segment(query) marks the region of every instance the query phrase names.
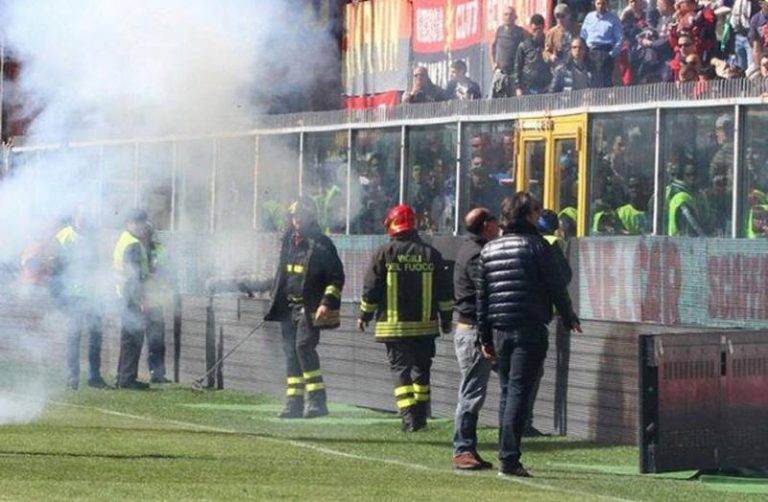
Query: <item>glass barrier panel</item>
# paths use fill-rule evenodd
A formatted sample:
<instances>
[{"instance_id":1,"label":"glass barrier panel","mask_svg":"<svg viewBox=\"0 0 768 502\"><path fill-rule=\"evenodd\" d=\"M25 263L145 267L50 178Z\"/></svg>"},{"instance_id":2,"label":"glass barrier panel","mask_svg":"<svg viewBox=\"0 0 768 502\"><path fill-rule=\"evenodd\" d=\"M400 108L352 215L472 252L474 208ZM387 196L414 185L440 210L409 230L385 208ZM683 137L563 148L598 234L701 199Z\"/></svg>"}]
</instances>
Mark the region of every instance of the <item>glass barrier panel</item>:
<instances>
[{"instance_id":1,"label":"glass barrier panel","mask_svg":"<svg viewBox=\"0 0 768 502\"><path fill-rule=\"evenodd\" d=\"M477 207L485 207L498 216L502 199L515 193L515 147L514 122L464 123L462 130L460 196L460 219L470 210ZM458 227L463 232L463 224Z\"/></svg>"},{"instance_id":2,"label":"glass barrier panel","mask_svg":"<svg viewBox=\"0 0 768 502\"><path fill-rule=\"evenodd\" d=\"M662 151L662 165L664 169L663 205L663 227L666 235L697 237L727 237L731 235L732 219L733 164L734 148L733 144L734 118L733 108L699 108L695 109L665 110L662 116L662 135L664 139Z\"/></svg>"},{"instance_id":3,"label":"glass barrier panel","mask_svg":"<svg viewBox=\"0 0 768 502\"><path fill-rule=\"evenodd\" d=\"M456 155L457 127L453 125L439 125L409 128L407 131L408 137L408 162L406 168L406 195L405 200L416 212L419 230L428 233L453 234L455 223L456 185Z\"/></svg>"},{"instance_id":4,"label":"glass barrier panel","mask_svg":"<svg viewBox=\"0 0 768 502\"><path fill-rule=\"evenodd\" d=\"M768 238L768 138L766 134L768 127L768 111L763 107L748 107L745 115L744 126L743 148L741 154L741 166L743 174L744 188L742 192L745 199L742 206L743 230L741 236L749 238Z\"/></svg>"},{"instance_id":5,"label":"glass barrier panel","mask_svg":"<svg viewBox=\"0 0 768 502\"><path fill-rule=\"evenodd\" d=\"M281 232L287 228L287 207L299 197L299 134L293 134L289 135L268 135L260 136L258 144L257 199L257 220L260 230L270 232Z\"/></svg>"},{"instance_id":6,"label":"glass barrier panel","mask_svg":"<svg viewBox=\"0 0 768 502\"><path fill-rule=\"evenodd\" d=\"M398 203L400 190L400 155L401 128L377 130L360 130L355 132L353 144L353 170L350 182L350 234L381 234L386 232L383 222L389 209Z\"/></svg>"},{"instance_id":7,"label":"glass barrier panel","mask_svg":"<svg viewBox=\"0 0 768 502\"><path fill-rule=\"evenodd\" d=\"M317 209L318 221L322 230L327 233L340 234L346 233L346 210L348 155L348 131L335 131L319 133L306 133L304 140L304 163L302 177L302 195L309 197L313 200Z\"/></svg>"},{"instance_id":8,"label":"glass barrier panel","mask_svg":"<svg viewBox=\"0 0 768 502\"><path fill-rule=\"evenodd\" d=\"M132 144L103 146L102 166L104 177L104 182L102 186L102 224L107 228L122 229L124 225L127 212L136 206L137 183L136 145Z\"/></svg>"},{"instance_id":9,"label":"glass barrier panel","mask_svg":"<svg viewBox=\"0 0 768 502\"><path fill-rule=\"evenodd\" d=\"M156 230L160 231L171 230L172 168L172 159L173 145L169 142L164 143L148 143L139 145L139 164L140 206L146 210L150 221Z\"/></svg>"},{"instance_id":10,"label":"glass barrier panel","mask_svg":"<svg viewBox=\"0 0 768 502\"><path fill-rule=\"evenodd\" d=\"M176 213L177 223L176 228L183 232L211 232L211 197L214 146L212 139L178 142L176 147L177 153L177 209Z\"/></svg>"},{"instance_id":11,"label":"glass barrier panel","mask_svg":"<svg viewBox=\"0 0 768 502\"><path fill-rule=\"evenodd\" d=\"M248 231L253 229L254 166L255 148L254 137L227 138L219 139L217 147L217 158L215 206L215 227L217 231Z\"/></svg>"},{"instance_id":12,"label":"glass barrier panel","mask_svg":"<svg viewBox=\"0 0 768 502\"><path fill-rule=\"evenodd\" d=\"M597 115L590 118L589 177L587 235L594 236L639 235L651 234L653 215L655 131L656 120L654 111Z\"/></svg>"},{"instance_id":13,"label":"glass barrier panel","mask_svg":"<svg viewBox=\"0 0 768 502\"><path fill-rule=\"evenodd\" d=\"M565 238L570 238L575 236L577 232L577 217L579 209L578 200L578 185L579 181L578 154L576 139L572 138L557 138L554 143L555 150L554 154L556 174L559 185L559 202L558 215L560 234ZM549 229L554 231L557 229Z\"/></svg>"},{"instance_id":14,"label":"glass barrier panel","mask_svg":"<svg viewBox=\"0 0 768 502\"><path fill-rule=\"evenodd\" d=\"M546 140L529 140L523 142L524 162L524 167L528 184L527 191L533 195L540 201L544 201L544 183L546 155Z\"/></svg>"}]
</instances>

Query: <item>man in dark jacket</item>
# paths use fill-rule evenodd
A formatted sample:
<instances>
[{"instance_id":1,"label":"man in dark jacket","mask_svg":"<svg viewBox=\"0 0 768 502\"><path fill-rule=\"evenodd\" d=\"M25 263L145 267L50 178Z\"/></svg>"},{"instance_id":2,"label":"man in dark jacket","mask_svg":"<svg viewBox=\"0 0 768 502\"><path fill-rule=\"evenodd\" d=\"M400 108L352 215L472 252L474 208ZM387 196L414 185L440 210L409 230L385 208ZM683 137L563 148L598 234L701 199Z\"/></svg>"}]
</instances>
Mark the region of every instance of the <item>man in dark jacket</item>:
<instances>
[{"instance_id":1,"label":"man in dark jacket","mask_svg":"<svg viewBox=\"0 0 768 502\"><path fill-rule=\"evenodd\" d=\"M580 331L579 322L568 298L566 287L567 283L549 245L537 230L536 224L541 212L540 202L528 192L519 192L502 203L504 236L487 244L480 254L478 281L477 330L483 354L487 357L496 356L501 387L500 409L500 475L530 477L520 461L521 455L520 445L528 411L528 404L548 348L547 324L552 320L553 304L561 315L564 326L568 329Z\"/></svg>"},{"instance_id":2,"label":"man in dark jacket","mask_svg":"<svg viewBox=\"0 0 768 502\"><path fill-rule=\"evenodd\" d=\"M515 68L517 88L516 96L546 93L551 80L551 72L549 64L545 61L543 52L545 39L544 28L545 21L542 15L534 14L531 18L530 24L531 28L531 36L522 42L517 49Z\"/></svg>"},{"instance_id":3,"label":"man in dark jacket","mask_svg":"<svg viewBox=\"0 0 768 502\"><path fill-rule=\"evenodd\" d=\"M586 57L587 53L587 49L586 42L580 38L576 38L570 42L570 56L565 63L556 68L549 90L550 93L554 93L566 91L579 90L593 87L593 73L589 62Z\"/></svg>"},{"instance_id":4,"label":"man in dark jacket","mask_svg":"<svg viewBox=\"0 0 768 502\"><path fill-rule=\"evenodd\" d=\"M321 329L333 329L340 325L339 309L345 277L342 263L331 239L323 235L317 221L315 206L311 199L303 198L290 206L289 211L292 227L283 236L278 267L273 283L270 305L264 320L281 322L283 347L286 359L287 381L286 406L279 416L283 418L312 418L327 415L326 394L317 349ZM304 399L306 391L307 407L304 411Z\"/></svg>"},{"instance_id":5,"label":"man in dark jacket","mask_svg":"<svg viewBox=\"0 0 768 502\"><path fill-rule=\"evenodd\" d=\"M472 470L492 468L491 463L483 460L477 452L477 420L486 396L487 385L491 370L491 361L484 358L478 349L476 342L475 324L477 299L476 288L480 251L485 244L499 236L499 227L493 214L487 208L476 208L469 211L465 218L465 226L469 235L458 251L454 271L454 285L455 311L458 315L458 321L454 335L454 346L462 377L459 389L458 403L455 415L455 424L453 442L453 465L456 470Z\"/></svg>"},{"instance_id":6,"label":"man in dark jacket","mask_svg":"<svg viewBox=\"0 0 768 502\"><path fill-rule=\"evenodd\" d=\"M450 290L450 278L440 253L435 249L421 240L416 230L415 214L408 205L397 205L390 210L384 223L392 240L380 247L374 255L365 277L357 328L363 332L368 323L376 317L375 340L385 343L391 371L396 385L394 393L397 407L401 414L403 432L414 432L426 428L430 398L430 370L435 351L435 339L441 331L447 334L451 329L453 302Z\"/></svg>"}]
</instances>

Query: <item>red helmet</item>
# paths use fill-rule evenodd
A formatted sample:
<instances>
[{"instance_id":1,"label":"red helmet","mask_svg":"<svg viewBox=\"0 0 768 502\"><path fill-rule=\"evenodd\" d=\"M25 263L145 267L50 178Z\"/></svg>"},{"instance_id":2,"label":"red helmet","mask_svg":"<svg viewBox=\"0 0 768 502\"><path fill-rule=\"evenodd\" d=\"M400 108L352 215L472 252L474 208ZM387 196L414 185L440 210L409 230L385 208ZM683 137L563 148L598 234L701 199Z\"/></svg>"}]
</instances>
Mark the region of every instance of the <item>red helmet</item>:
<instances>
[{"instance_id":1,"label":"red helmet","mask_svg":"<svg viewBox=\"0 0 768 502\"><path fill-rule=\"evenodd\" d=\"M384 224L387 229L387 233L391 236L416 229L415 220L415 215L413 210L409 205L400 204L390 209L385 219Z\"/></svg>"}]
</instances>

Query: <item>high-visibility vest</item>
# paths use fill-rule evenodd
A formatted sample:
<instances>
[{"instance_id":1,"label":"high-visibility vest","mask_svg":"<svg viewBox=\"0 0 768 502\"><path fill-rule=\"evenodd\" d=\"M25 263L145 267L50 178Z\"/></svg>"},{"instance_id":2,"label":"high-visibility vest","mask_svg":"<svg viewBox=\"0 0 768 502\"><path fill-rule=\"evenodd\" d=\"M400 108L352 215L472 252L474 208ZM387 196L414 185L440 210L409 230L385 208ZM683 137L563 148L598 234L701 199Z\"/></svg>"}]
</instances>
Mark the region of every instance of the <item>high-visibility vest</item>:
<instances>
[{"instance_id":1,"label":"high-visibility vest","mask_svg":"<svg viewBox=\"0 0 768 502\"><path fill-rule=\"evenodd\" d=\"M680 228L678 227L677 218L680 208L686 203L692 211L696 214L695 200L689 192L681 191L672 196L669 203L668 220L668 236L680 236Z\"/></svg>"},{"instance_id":2,"label":"high-visibility vest","mask_svg":"<svg viewBox=\"0 0 768 502\"><path fill-rule=\"evenodd\" d=\"M141 279L146 279L149 273L149 258L145 248L141 241L126 230L121 235L116 244L113 254L113 267L116 273L116 290L118 297L122 297L123 293L122 289L125 283L125 253L130 246L136 244L140 245L140 273Z\"/></svg>"},{"instance_id":3,"label":"high-visibility vest","mask_svg":"<svg viewBox=\"0 0 768 502\"><path fill-rule=\"evenodd\" d=\"M74 246L77 246L80 236L73 226L69 225L56 232L55 239L64 251L71 251ZM76 297L83 297L87 291L82 277L77 277L82 274L68 274L65 278L67 282L64 286L68 295Z\"/></svg>"},{"instance_id":4,"label":"high-visibility vest","mask_svg":"<svg viewBox=\"0 0 768 502\"><path fill-rule=\"evenodd\" d=\"M564 215L565 216L569 217L575 223L577 223L578 219L578 214L577 209L571 206L562 209L558 215L561 219Z\"/></svg>"},{"instance_id":5,"label":"high-visibility vest","mask_svg":"<svg viewBox=\"0 0 768 502\"><path fill-rule=\"evenodd\" d=\"M616 211L617 215L627 232L632 235L638 235L647 232L647 219L646 212L637 209L629 203L620 207Z\"/></svg>"},{"instance_id":6,"label":"high-visibility vest","mask_svg":"<svg viewBox=\"0 0 768 502\"><path fill-rule=\"evenodd\" d=\"M550 245L561 245L561 239L557 235L551 234L544 234L543 237Z\"/></svg>"}]
</instances>

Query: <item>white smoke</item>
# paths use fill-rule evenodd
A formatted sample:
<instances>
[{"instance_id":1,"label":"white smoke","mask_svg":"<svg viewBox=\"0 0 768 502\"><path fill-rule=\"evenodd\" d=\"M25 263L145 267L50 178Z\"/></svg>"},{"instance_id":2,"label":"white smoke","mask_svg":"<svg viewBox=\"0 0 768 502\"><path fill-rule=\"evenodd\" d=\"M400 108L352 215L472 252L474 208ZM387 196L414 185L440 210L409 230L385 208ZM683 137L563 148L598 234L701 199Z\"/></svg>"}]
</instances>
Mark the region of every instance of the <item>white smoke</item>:
<instances>
[{"instance_id":1,"label":"white smoke","mask_svg":"<svg viewBox=\"0 0 768 502\"><path fill-rule=\"evenodd\" d=\"M12 156L12 171L0 183L0 223L5 233L0 242L0 264L17 264L21 253L34 239L48 239L61 220L71 215L76 207L84 203L99 214L97 222L119 221L118 213L137 200L130 190L118 193L117 185L102 182L122 177L132 182L131 162L122 163L108 153L124 147L130 160L134 154L141 166L161 165L166 171L141 178L141 192L163 191L170 178L170 146L155 159L152 152L164 149L143 146L109 147L98 164L94 148L81 148L76 142L108 139L133 139L246 130L254 126L258 114L272 106L274 98L304 92L322 73L335 70L336 44L323 27L312 24L308 1L278 0L10 0L3 3L5 50L22 64L20 78L6 89L22 104L25 115L32 120L22 145L59 145L55 150ZM29 405L13 401L18 389L0 396L0 423L28 419ZM187 170L185 192L205 194L210 162L179 166ZM181 207L195 216L178 215L178 221L203 220L200 230L205 230L204 216L210 213L210 207L192 208L188 204ZM44 401L46 392L33 392L35 384L22 389L34 403ZM54 353L46 356L63 365L63 332ZM242 172L253 172L253 156L242 159ZM224 152L225 162L236 166L239 160ZM202 140L202 150L210 151L209 140ZM15 288L1 293L18 294ZM42 408L31 407L33 416ZM28 333L31 340L41 333Z\"/></svg>"}]
</instances>

